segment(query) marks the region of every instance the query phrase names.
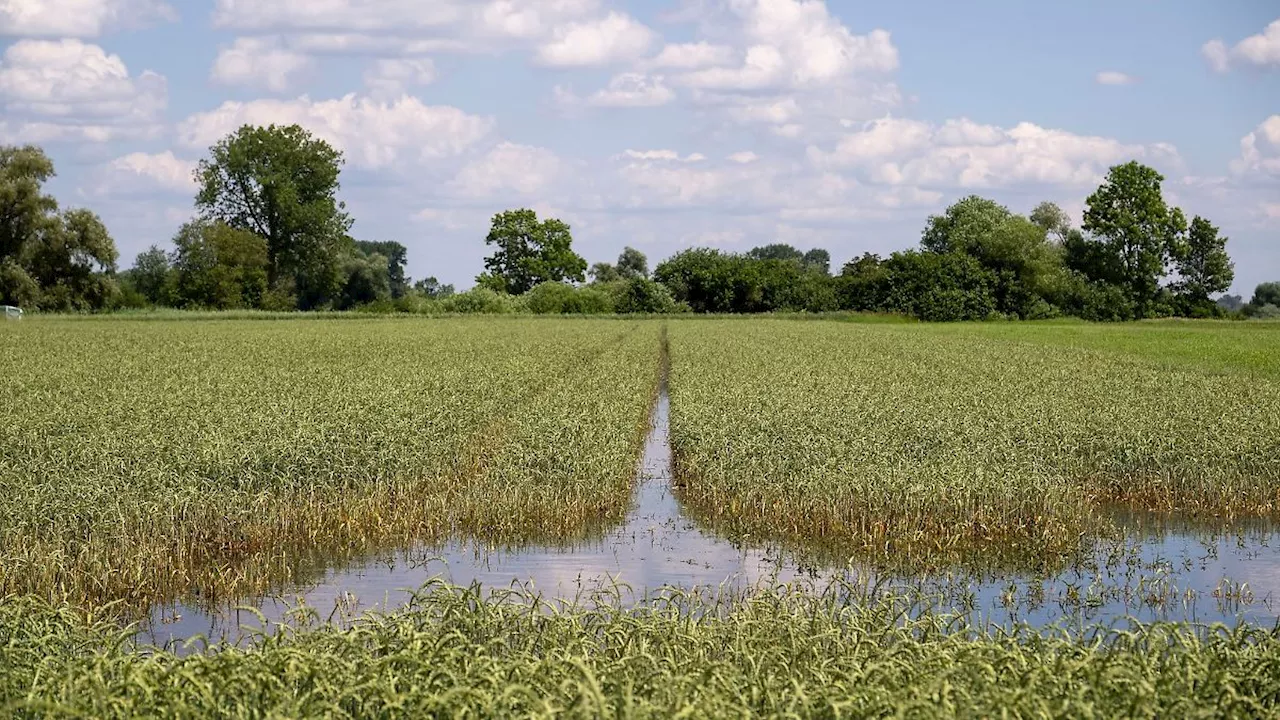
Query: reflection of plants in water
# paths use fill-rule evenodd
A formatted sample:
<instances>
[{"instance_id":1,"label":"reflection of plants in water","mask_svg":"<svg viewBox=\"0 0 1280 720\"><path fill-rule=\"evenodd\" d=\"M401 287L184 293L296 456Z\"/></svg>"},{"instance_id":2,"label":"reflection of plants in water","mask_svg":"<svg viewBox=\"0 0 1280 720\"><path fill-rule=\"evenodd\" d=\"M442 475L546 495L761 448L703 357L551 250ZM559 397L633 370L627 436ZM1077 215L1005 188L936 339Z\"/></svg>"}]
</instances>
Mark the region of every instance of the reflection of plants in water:
<instances>
[{"instance_id":1,"label":"reflection of plants in water","mask_svg":"<svg viewBox=\"0 0 1280 720\"><path fill-rule=\"evenodd\" d=\"M916 716L937 713L980 717L1010 715L1186 717L1213 711L1232 716L1265 717L1280 711L1280 629L1131 623L1118 627L995 627L936 609L927 597L895 593L876 585L843 583L830 586L778 586L736 592L668 590L634 606L615 588L604 588L567 605L517 589L493 591L429 584L401 612L367 615L333 627L307 608L294 615L294 627L256 636L244 648L224 647L205 653L134 652L116 627L93 618L26 600L0 605L0 639L6 648L6 672L0 676L0 707L17 715L158 716L220 716L248 707L265 716L676 716Z\"/></svg>"}]
</instances>

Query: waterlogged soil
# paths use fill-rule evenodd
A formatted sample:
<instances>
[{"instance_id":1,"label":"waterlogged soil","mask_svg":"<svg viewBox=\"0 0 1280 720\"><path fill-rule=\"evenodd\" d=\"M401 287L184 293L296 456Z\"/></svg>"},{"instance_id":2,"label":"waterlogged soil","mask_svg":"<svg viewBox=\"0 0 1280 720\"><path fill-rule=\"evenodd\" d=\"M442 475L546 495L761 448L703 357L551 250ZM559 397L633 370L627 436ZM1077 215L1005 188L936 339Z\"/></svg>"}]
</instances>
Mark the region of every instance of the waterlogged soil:
<instances>
[{"instance_id":1,"label":"waterlogged soil","mask_svg":"<svg viewBox=\"0 0 1280 720\"><path fill-rule=\"evenodd\" d=\"M668 441L669 400L664 386L654 411L632 510L625 523L597 540L569 546L499 549L464 543L386 554L328 569L318 581L213 611L181 603L156 607L138 635L138 641L185 651L219 642L241 643L292 619L289 613L304 605L324 619L351 618L366 610L394 610L407 602L412 592L431 580L496 588L522 587L550 598L575 599L602 588L613 588L638 602L663 587L712 588L730 592L797 581L819 589L836 580L882 592L917 592L941 607L1004 626L1021 621L1037 626L1082 627L1127 620L1274 625L1280 621L1280 534L1274 526L1261 522L1226 534L1188 523L1140 515L1117 517L1128 531L1123 539L1101 543L1088 558L1053 576L1008 575L992 578L960 573L910 577L882 576L865 567L816 567L777 544L732 541L704 529L684 513L672 490L671 453Z\"/></svg>"}]
</instances>

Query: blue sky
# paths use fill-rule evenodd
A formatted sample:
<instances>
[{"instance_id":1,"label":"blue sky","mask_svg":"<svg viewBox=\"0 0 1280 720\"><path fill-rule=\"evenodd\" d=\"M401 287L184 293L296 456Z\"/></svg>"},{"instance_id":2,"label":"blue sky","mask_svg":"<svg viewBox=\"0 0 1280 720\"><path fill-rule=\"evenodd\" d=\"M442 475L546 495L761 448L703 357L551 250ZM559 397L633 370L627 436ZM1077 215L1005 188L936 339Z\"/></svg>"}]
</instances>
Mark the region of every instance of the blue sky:
<instances>
[{"instance_id":1,"label":"blue sky","mask_svg":"<svg viewBox=\"0 0 1280 720\"><path fill-rule=\"evenodd\" d=\"M212 142L243 123L298 122L346 152L343 190L361 239L395 239L410 248L410 274L468 286L482 268L488 219L502 209L528 206L571 222L578 250L592 262L613 259L626 244L645 251L653 263L693 244L740 251L769 241L830 249L837 265L865 251L884 253L915 246L926 218L962 196L981 193L1024 213L1041 200L1057 201L1076 218L1109 165L1137 158L1162 170L1168 199L1222 227L1237 265L1236 293L1280 277L1280 9L1272 2L864 2L829 0L196 0L0 0L0 143L42 143L60 170L52 189L65 205L90 207L108 222L126 266L151 243L163 245L192 213L190 170Z\"/></svg>"}]
</instances>

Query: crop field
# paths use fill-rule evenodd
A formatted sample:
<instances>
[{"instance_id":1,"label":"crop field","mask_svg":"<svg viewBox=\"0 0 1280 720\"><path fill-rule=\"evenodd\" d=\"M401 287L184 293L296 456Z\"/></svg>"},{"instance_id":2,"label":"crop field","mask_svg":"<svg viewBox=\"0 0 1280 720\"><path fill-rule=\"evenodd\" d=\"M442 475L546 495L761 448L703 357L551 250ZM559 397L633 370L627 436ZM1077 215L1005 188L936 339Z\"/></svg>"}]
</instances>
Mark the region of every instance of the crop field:
<instances>
[{"instance_id":1,"label":"crop field","mask_svg":"<svg viewBox=\"0 0 1280 720\"><path fill-rule=\"evenodd\" d=\"M1039 580L1080 552L1151 522L1222 528L1262 527L1280 518L1280 323L928 324L758 318L645 319L269 317L190 314L156 319L38 317L0 326L0 717L586 717L1275 716L1280 710L1280 624L1241 620L1234 627L1121 621L1112 626L980 622L967 587L933 599L911 584L933 570L979 568L1011 581L1010 602L1042 609ZM554 552L576 541L565 562L586 562L619 549L591 543L613 527L643 546L644 570L687 562L665 534L632 506L653 408L655 427L669 429L671 498L728 552L698 556L739 563L737 540L763 541L833 569L833 585L797 571L797 583L661 589L640 599L613 576L567 602L526 587L457 587L432 579L404 607L350 617L303 605L281 630L242 644L142 647L134 624L154 609L245 604L389 551L467 540ZM1110 590L1182 598L1182 589L1164 576ZM1094 576L1062 597L1084 605L1101 596ZM1244 601L1249 589L1223 580L1227 600ZM850 558L875 566L851 579ZM655 404L666 372L670 403Z\"/></svg>"},{"instance_id":2,"label":"crop field","mask_svg":"<svg viewBox=\"0 0 1280 720\"><path fill-rule=\"evenodd\" d=\"M575 321L555 325L534 321L296 321L155 322L44 320L6 325L0 335L0 594L19 593L89 605L119 600L142 609L161 599L192 593L209 601L246 596L294 579L308 558L360 553L382 546L468 535L500 541L576 537L625 514L659 370L658 325L623 321Z\"/></svg>"},{"instance_id":3,"label":"crop field","mask_svg":"<svg viewBox=\"0 0 1280 720\"><path fill-rule=\"evenodd\" d=\"M0 666L0 713L22 717L467 717L1205 717L1271 717L1280 701L1280 630L1211 628L1203 631L1161 624L1102 630L1087 638L1025 628L999 631L975 627L946 614L909 612L913 598L873 598L835 588L782 588L730 601L719 597L673 590L642 608L628 608L606 593L564 607L521 592L435 586L423 589L403 612L366 616L348 630L320 627L259 638L254 647L188 655L159 652L142 658L132 653L118 627L80 614L28 601L0 605L0 643L8 657Z\"/></svg>"},{"instance_id":4,"label":"crop field","mask_svg":"<svg viewBox=\"0 0 1280 720\"><path fill-rule=\"evenodd\" d=\"M1280 327L1179 324L1100 326L986 325L922 326L748 321L671 324L671 439L682 498L698 516L731 532L816 543L836 554L858 554L897 564L1038 564L1070 554L1110 527L1109 508L1167 511L1224 522L1247 516L1280 516Z\"/></svg>"}]
</instances>

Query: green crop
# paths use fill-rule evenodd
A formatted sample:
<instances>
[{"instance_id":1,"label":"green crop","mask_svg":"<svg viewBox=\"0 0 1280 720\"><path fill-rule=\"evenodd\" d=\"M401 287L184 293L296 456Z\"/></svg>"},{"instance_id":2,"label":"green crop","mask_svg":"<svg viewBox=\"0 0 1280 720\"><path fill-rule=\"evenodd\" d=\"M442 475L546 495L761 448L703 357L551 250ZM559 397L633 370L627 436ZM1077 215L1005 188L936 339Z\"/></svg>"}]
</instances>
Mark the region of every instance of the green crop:
<instances>
[{"instance_id":1,"label":"green crop","mask_svg":"<svg viewBox=\"0 0 1280 720\"><path fill-rule=\"evenodd\" d=\"M602 593L570 605L546 602L515 589L495 592L435 585L423 588L404 612L365 615L350 627L302 627L259 638L248 648L220 647L184 656L162 651L137 652L117 627L68 610L53 609L31 600L0 603L0 713L22 717L229 717L829 717L1274 717L1280 710L1280 629L1143 625L1087 632L975 627L962 618L930 611L915 598L875 597L855 588L772 587L734 598L670 590L638 608L622 605L617 594Z\"/></svg>"},{"instance_id":2,"label":"green crop","mask_svg":"<svg viewBox=\"0 0 1280 720\"><path fill-rule=\"evenodd\" d=\"M192 592L198 602L216 602L266 591L343 556L362 556L376 549L469 536L504 541L575 538L624 518L659 373L658 324L620 321L450 320L147 322L43 320L6 325L0 342L0 594L25 593L87 605L123 599L133 609Z\"/></svg>"},{"instance_id":3,"label":"green crop","mask_svg":"<svg viewBox=\"0 0 1280 720\"><path fill-rule=\"evenodd\" d=\"M1108 528L1111 508L1173 511L1225 523L1248 516L1280 516L1280 377L1266 360L1280 352L1280 328L1235 330L1229 325L1028 326L1024 331L1009 325L905 326L751 320L726 323L690 321L671 323L671 437L682 499L702 518L735 533L805 541L837 554L869 556L883 562L938 566L952 563L1042 565L1087 547L1091 538Z\"/></svg>"}]
</instances>

